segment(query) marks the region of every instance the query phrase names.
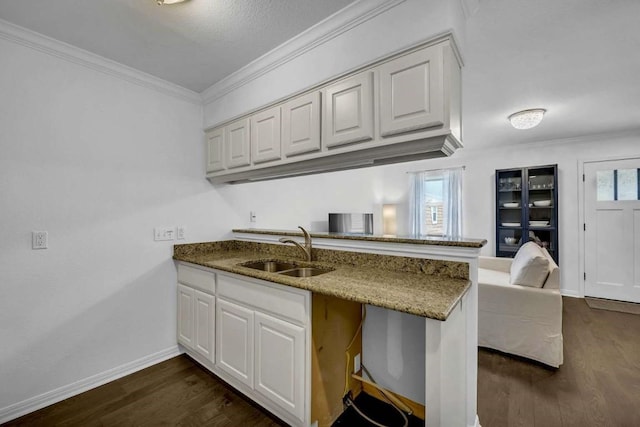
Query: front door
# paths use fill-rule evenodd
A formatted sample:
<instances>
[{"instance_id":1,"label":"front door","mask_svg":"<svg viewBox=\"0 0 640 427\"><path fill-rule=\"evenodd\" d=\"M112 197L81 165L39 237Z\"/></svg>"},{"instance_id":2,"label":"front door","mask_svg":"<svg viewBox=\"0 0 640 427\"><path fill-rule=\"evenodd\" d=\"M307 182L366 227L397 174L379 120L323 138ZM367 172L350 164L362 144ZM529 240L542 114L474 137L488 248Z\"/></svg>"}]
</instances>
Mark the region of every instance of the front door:
<instances>
[{"instance_id":1,"label":"front door","mask_svg":"<svg viewBox=\"0 0 640 427\"><path fill-rule=\"evenodd\" d=\"M624 301L640 303L640 159L631 159L585 163L585 199L585 296L589 296Z\"/></svg>"}]
</instances>

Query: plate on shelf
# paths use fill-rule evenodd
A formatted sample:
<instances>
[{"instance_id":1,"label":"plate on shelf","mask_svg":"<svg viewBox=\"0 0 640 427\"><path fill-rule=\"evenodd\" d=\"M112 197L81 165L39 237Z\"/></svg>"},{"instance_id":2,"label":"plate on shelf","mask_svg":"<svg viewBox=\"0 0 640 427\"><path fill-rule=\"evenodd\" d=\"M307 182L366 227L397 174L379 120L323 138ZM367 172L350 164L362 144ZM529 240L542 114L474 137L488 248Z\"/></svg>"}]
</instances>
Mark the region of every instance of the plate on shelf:
<instances>
[{"instance_id":1,"label":"plate on shelf","mask_svg":"<svg viewBox=\"0 0 640 427\"><path fill-rule=\"evenodd\" d=\"M529 221L529 225L533 227L544 227L548 226L550 221L544 221L539 220L535 221Z\"/></svg>"},{"instance_id":2,"label":"plate on shelf","mask_svg":"<svg viewBox=\"0 0 640 427\"><path fill-rule=\"evenodd\" d=\"M508 203L503 203L503 207L508 208L515 208L519 207L519 203L515 202L506 202Z\"/></svg>"},{"instance_id":3,"label":"plate on shelf","mask_svg":"<svg viewBox=\"0 0 640 427\"><path fill-rule=\"evenodd\" d=\"M538 201L533 201L534 206L539 207L547 207L551 206L551 200L540 200Z\"/></svg>"},{"instance_id":4,"label":"plate on shelf","mask_svg":"<svg viewBox=\"0 0 640 427\"><path fill-rule=\"evenodd\" d=\"M507 227L520 227L521 225L521 223L517 222L504 222L503 221L502 226Z\"/></svg>"}]
</instances>

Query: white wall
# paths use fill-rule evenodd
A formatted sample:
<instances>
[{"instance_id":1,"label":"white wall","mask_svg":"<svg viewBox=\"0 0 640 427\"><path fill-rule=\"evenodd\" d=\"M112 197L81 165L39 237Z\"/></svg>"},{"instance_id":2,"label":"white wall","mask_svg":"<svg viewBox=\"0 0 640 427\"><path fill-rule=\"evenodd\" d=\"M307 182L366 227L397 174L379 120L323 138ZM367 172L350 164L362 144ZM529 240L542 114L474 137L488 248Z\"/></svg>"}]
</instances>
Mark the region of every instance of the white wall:
<instances>
[{"instance_id":1,"label":"white wall","mask_svg":"<svg viewBox=\"0 0 640 427\"><path fill-rule=\"evenodd\" d=\"M153 226L186 225L188 241L219 240L238 220L205 179L202 128L202 107L11 42L0 40L0 202L0 418L8 407L75 382L165 350L175 348L175 267L171 259L173 242L153 242ZM49 250L31 250L31 230L49 231Z\"/></svg>"}]
</instances>

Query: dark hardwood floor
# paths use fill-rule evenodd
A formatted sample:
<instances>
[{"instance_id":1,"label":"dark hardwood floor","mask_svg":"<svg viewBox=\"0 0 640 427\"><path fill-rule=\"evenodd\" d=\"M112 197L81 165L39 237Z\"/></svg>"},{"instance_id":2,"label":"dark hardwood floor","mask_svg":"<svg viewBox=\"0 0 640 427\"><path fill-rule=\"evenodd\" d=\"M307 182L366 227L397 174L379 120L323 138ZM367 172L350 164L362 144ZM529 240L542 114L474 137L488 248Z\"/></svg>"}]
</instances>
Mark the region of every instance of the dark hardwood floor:
<instances>
[{"instance_id":1,"label":"dark hardwood floor","mask_svg":"<svg viewBox=\"0 0 640 427\"><path fill-rule=\"evenodd\" d=\"M84 427L101 426L221 426L254 426L267 427L287 426L247 401L238 393L187 357L183 355L143 370L4 424L2 426L80 426Z\"/></svg>"},{"instance_id":2,"label":"dark hardwood floor","mask_svg":"<svg viewBox=\"0 0 640 427\"><path fill-rule=\"evenodd\" d=\"M584 300L564 297L563 305L564 364L557 370L525 360L482 349L479 354L478 393L478 416L483 427L529 426L536 427L574 426L589 427L640 427L640 315L593 309L587 306Z\"/></svg>"},{"instance_id":3,"label":"dark hardwood floor","mask_svg":"<svg viewBox=\"0 0 640 427\"><path fill-rule=\"evenodd\" d=\"M640 426L640 315L592 309L581 299L565 298L563 326L566 362L557 370L529 361L482 349L479 354L478 397L478 414L483 427L523 426L542 427L566 426L631 427ZM7 423L3 426L274 426L285 425L248 402L237 393L185 356L180 356Z\"/></svg>"}]
</instances>

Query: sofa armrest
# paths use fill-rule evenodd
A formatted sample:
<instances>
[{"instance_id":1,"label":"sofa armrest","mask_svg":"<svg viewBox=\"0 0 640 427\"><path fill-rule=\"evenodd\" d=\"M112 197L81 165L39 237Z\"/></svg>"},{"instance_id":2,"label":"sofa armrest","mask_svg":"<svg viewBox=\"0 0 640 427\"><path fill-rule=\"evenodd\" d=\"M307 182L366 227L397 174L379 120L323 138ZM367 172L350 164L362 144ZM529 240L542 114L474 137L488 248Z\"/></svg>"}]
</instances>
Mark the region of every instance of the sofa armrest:
<instances>
[{"instance_id":1,"label":"sofa armrest","mask_svg":"<svg viewBox=\"0 0 640 427\"><path fill-rule=\"evenodd\" d=\"M558 289L552 289L538 288L516 285L499 285L483 283L479 285L479 309L484 311L507 314L511 314L517 317L526 317L540 321L543 323L557 323L559 331L561 330L562 308L562 297Z\"/></svg>"},{"instance_id":2,"label":"sofa armrest","mask_svg":"<svg viewBox=\"0 0 640 427\"><path fill-rule=\"evenodd\" d=\"M479 268L504 272L506 273L510 273L511 265L514 259L510 258L491 257L485 256L479 256Z\"/></svg>"}]
</instances>

